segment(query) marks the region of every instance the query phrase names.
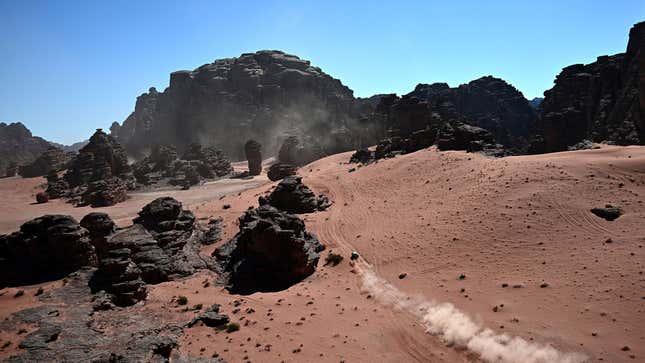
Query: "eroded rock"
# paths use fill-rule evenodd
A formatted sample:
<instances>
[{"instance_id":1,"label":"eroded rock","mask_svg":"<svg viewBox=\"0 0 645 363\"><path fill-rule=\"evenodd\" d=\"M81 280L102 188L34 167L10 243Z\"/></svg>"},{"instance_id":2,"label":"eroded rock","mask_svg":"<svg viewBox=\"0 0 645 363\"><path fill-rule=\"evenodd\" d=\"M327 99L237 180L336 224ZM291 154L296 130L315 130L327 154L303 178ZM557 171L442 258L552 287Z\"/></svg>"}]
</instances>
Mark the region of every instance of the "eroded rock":
<instances>
[{"instance_id":1,"label":"eroded rock","mask_svg":"<svg viewBox=\"0 0 645 363\"><path fill-rule=\"evenodd\" d=\"M307 232L303 221L295 216L278 210L268 204L252 210L247 211L239 220L240 230L229 242L214 251L213 255L219 261L225 282L232 293L248 294L260 291L279 291L301 281L315 271L319 258L319 252L325 248L312 233Z\"/></svg>"}]
</instances>

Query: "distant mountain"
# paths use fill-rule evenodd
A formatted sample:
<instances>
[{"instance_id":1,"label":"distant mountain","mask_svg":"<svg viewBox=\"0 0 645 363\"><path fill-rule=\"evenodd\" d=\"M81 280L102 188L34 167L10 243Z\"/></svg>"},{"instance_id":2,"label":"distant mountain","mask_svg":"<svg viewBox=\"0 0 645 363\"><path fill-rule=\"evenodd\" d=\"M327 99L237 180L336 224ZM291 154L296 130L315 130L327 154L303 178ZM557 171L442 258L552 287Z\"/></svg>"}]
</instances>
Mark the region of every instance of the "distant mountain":
<instances>
[{"instance_id":1,"label":"distant mountain","mask_svg":"<svg viewBox=\"0 0 645 363\"><path fill-rule=\"evenodd\" d=\"M540 106L544 99L543 97L536 97L529 101L529 105L535 109L536 109Z\"/></svg>"},{"instance_id":2,"label":"distant mountain","mask_svg":"<svg viewBox=\"0 0 645 363\"><path fill-rule=\"evenodd\" d=\"M50 142L50 144L66 152L77 152L82 148L89 143L88 139L82 141L74 143L70 145L65 145L54 142Z\"/></svg>"},{"instance_id":3,"label":"distant mountain","mask_svg":"<svg viewBox=\"0 0 645 363\"><path fill-rule=\"evenodd\" d=\"M20 122L8 124L2 122L0 125L0 176L3 177L8 174L14 175L17 171L17 165L27 164L32 162L50 147L50 143L42 138L33 136L31 132ZM11 169L9 174L7 169Z\"/></svg>"}]
</instances>

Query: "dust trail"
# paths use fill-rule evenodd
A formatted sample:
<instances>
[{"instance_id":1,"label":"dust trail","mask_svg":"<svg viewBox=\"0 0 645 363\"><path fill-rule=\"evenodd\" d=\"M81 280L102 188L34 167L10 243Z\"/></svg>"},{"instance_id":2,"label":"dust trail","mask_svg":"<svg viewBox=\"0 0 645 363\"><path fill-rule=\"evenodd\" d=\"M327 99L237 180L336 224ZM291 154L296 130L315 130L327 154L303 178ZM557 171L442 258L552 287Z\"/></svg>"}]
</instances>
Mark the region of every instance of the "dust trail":
<instances>
[{"instance_id":1,"label":"dust trail","mask_svg":"<svg viewBox=\"0 0 645 363\"><path fill-rule=\"evenodd\" d=\"M357 267L363 278L363 291L369 293L381 303L412 314L418 318L429 333L439 336L448 344L465 348L477 354L485 361L498 363L578 363L586 361L586 357L578 353L563 353L550 346L529 342L519 337L514 337L504 334L499 334L477 323L450 303L438 303L427 300L420 296L411 296L401 291L383 279L379 278L371 269Z\"/></svg>"}]
</instances>

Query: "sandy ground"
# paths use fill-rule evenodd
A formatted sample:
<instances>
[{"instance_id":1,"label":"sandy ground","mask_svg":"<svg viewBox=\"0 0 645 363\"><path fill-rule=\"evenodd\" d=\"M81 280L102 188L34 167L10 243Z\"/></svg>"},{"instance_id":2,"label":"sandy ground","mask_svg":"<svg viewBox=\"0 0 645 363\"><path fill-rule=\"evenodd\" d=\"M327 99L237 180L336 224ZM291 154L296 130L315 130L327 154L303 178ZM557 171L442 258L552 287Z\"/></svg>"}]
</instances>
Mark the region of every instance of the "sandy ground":
<instances>
[{"instance_id":1,"label":"sandy ground","mask_svg":"<svg viewBox=\"0 0 645 363\"><path fill-rule=\"evenodd\" d=\"M52 200L45 204L35 204L35 195L44 189L45 178L31 178L25 179L18 177L0 179L0 195L4 200L3 209L0 213L0 233L7 233L17 230L21 224L29 220L45 214L63 214L70 215L79 220L88 213L98 211L107 213L120 225L128 225L136 214L145 205L158 197L169 196L176 198L189 208L193 205L203 201L219 198L227 194L235 194L247 189L256 187L269 182L264 174L250 179L224 179L208 182L198 187L194 187L188 190L172 190L130 193L128 201L109 207L98 208L86 207L76 207L60 199Z\"/></svg>"},{"instance_id":2,"label":"sandy ground","mask_svg":"<svg viewBox=\"0 0 645 363\"><path fill-rule=\"evenodd\" d=\"M303 282L281 292L234 296L212 283L215 274L205 272L185 280L155 285L145 303L147 308L177 309L174 297L181 295L188 297L188 305L221 303L223 312L242 325L240 331L227 333L200 326L187 329L178 351L198 357L221 356L232 362L340 362L372 361L383 362L458 362L477 361L476 349L445 345L441 337L427 333L428 323L411 309L398 310L383 302L393 295L400 301L449 302L475 322L499 334L521 337L529 344L549 345L560 351L583 353L589 361L626 362L645 360L645 260L643 248L645 241L645 147L603 147L603 149L494 159L475 154L424 150L355 169L347 161L351 153L338 154L315 162L301 169L304 180L316 193L326 193L335 203L328 211L304 215L307 227L330 249L347 257L338 267L320 266L316 273ZM240 193L230 192L223 198L196 199L190 206L198 216L220 215L225 219L224 242L237 231L236 219L274 184L266 184ZM611 223L592 215L588 209L610 203L622 207L626 214ZM16 299L7 288L0 299L2 318L22 304L33 303L29 293ZM366 277L378 276L396 295L365 288ZM361 254L360 264L353 268L347 258L353 249ZM208 254L217 246L208 246L203 251ZM187 320L196 312L183 312ZM0 220L6 225L6 208Z\"/></svg>"}]
</instances>

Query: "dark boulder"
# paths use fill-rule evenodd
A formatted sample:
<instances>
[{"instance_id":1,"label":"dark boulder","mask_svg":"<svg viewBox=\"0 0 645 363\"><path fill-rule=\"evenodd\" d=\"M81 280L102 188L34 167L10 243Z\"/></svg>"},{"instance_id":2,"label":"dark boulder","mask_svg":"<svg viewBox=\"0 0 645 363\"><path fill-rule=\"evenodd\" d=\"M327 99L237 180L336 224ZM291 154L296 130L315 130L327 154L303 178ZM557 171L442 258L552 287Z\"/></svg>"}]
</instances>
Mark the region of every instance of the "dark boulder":
<instances>
[{"instance_id":1,"label":"dark boulder","mask_svg":"<svg viewBox=\"0 0 645 363\"><path fill-rule=\"evenodd\" d=\"M254 140L248 140L245 145L245 153L248 163L249 175L259 175L262 170L262 161L261 144Z\"/></svg>"},{"instance_id":2,"label":"dark boulder","mask_svg":"<svg viewBox=\"0 0 645 363\"><path fill-rule=\"evenodd\" d=\"M458 124L452 125L446 122L439 132L437 146L439 150L465 150L471 152L491 150L494 154L503 147L495 143L495 138L486 130L482 128L465 124Z\"/></svg>"},{"instance_id":3,"label":"dark boulder","mask_svg":"<svg viewBox=\"0 0 645 363\"><path fill-rule=\"evenodd\" d=\"M607 205L603 208L592 208L590 211L597 216L604 219L608 221L612 221L616 219L622 215L623 213L622 209L618 207L615 207L611 205Z\"/></svg>"},{"instance_id":4,"label":"dark boulder","mask_svg":"<svg viewBox=\"0 0 645 363\"><path fill-rule=\"evenodd\" d=\"M281 181L267 198L261 196L259 201L260 205L268 204L280 210L290 213L309 213L326 209L331 205L327 197L321 195L318 198L308 187L302 183L302 177L298 176L288 176Z\"/></svg>"},{"instance_id":5,"label":"dark boulder","mask_svg":"<svg viewBox=\"0 0 645 363\"><path fill-rule=\"evenodd\" d=\"M37 203L41 204L46 203L50 200L49 195L47 192L40 192L36 194L36 199Z\"/></svg>"},{"instance_id":6,"label":"dark boulder","mask_svg":"<svg viewBox=\"0 0 645 363\"><path fill-rule=\"evenodd\" d=\"M272 181L280 180L288 176L297 174L297 167L291 164L279 163L274 163L269 169L267 173L267 177Z\"/></svg>"},{"instance_id":7,"label":"dark boulder","mask_svg":"<svg viewBox=\"0 0 645 363\"><path fill-rule=\"evenodd\" d=\"M360 163L367 164L374 161L375 157L374 152L368 149L360 149L355 152L350 158L350 163Z\"/></svg>"},{"instance_id":8,"label":"dark boulder","mask_svg":"<svg viewBox=\"0 0 645 363\"><path fill-rule=\"evenodd\" d=\"M213 252L220 264L223 274L222 276L232 293L248 294L260 291L266 292L283 290L301 281L315 271L319 258L319 252L325 249L313 234L306 231L304 222L296 216L280 211L268 205L264 205L248 211L239 219L240 231L228 242Z\"/></svg>"},{"instance_id":9,"label":"dark boulder","mask_svg":"<svg viewBox=\"0 0 645 363\"><path fill-rule=\"evenodd\" d=\"M80 226L72 217L61 215L46 215L27 222L21 226L19 231L6 235L0 236L0 287L24 285L61 278L83 266L97 266L97 257L94 248L91 244L88 231Z\"/></svg>"}]
</instances>

